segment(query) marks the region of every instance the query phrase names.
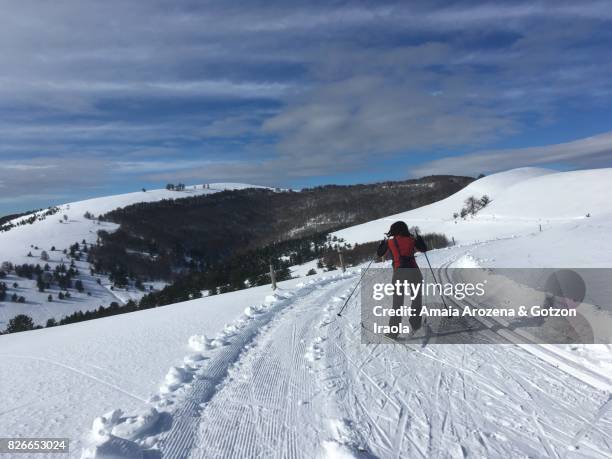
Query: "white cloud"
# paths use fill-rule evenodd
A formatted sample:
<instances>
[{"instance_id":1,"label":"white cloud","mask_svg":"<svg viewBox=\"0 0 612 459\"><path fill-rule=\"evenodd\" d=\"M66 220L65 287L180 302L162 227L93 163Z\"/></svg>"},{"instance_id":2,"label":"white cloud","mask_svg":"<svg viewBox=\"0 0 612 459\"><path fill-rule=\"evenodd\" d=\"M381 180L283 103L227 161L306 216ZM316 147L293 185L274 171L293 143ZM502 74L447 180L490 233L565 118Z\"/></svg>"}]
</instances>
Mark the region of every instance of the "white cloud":
<instances>
[{"instance_id":1,"label":"white cloud","mask_svg":"<svg viewBox=\"0 0 612 459\"><path fill-rule=\"evenodd\" d=\"M524 166L563 165L570 168L575 168L612 166L612 131L574 141L544 146L512 149L482 151L457 157L450 157L428 162L413 168L410 171L411 175L417 176L431 174L445 174L476 175L480 173L490 173Z\"/></svg>"},{"instance_id":2,"label":"white cloud","mask_svg":"<svg viewBox=\"0 0 612 459\"><path fill-rule=\"evenodd\" d=\"M30 194L26 193L18 196L5 197L5 196L0 197L0 204L9 204L27 202L35 201L48 203L52 201L60 200L65 198L69 195L63 194ZM2 185L0 182L0 188Z\"/></svg>"},{"instance_id":3,"label":"white cloud","mask_svg":"<svg viewBox=\"0 0 612 459\"><path fill-rule=\"evenodd\" d=\"M16 171L37 171L51 169L58 167L54 164L25 164L5 162L6 163L0 163L0 169Z\"/></svg>"},{"instance_id":4,"label":"white cloud","mask_svg":"<svg viewBox=\"0 0 612 459\"><path fill-rule=\"evenodd\" d=\"M40 158L24 159L17 162L0 161L0 173L2 177L0 182L5 190L3 194L3 202L17 202L20 197L30 196L41 196L65 194L66 190L77 188L81 189L94 187L102 181L109 179L111 170L107 161L97 158L79 157L59 157L53 159L53 163L49 164L49 158Z\"/></svg>"},{"instance_id":5,"label":"white cloud","mask_svg":"<svg viewBox=\"0 0 612 459\"><path fill-rule=\"evenodd\" d=\"M341 156L350 155L352 162L359 162L373 155L407 153L418 150L453 146L482 144L512 132L516 127L515 116L498 112L493 91L462 75L440 75L423 67L422 61L423 49L418 46L405 48L400 51L354 54L347 58L341 55L336 55L338 67L350 68L354 73L340 79L334 70L329 71L337 76L331 81L323 81L304 96L297 98L285 109L264 123L264 129L280 137L280 148L283 154L300 162L327 155L329 165L350 162ZM435 54L450 56L451 50L437 49ZM355 74L365 67L364 75Z\"/></svg>"},{"instance_id":6,"label":"white cloud","mask_svg":"<svg viewBox=\"0 0 612 459\"><path fill-rule=\"evenodd\" d=\"M472 2L461 4L429 1L352 3L309 2L172 2L153 0L139 2L76 0L49 2L25 0L0 3L0 139L0 161L27 165L2 176L3 193L22 193L29 182L43 188L74 190L106 181L113 163L119 178L164 177L170 180L194 177L242 178L269 183L278 179L344 173L366 168L382 157L422 154L436 149L477 148L534 124L552 122L577 106L588 116L590 108L608 108L612 100L612 62L609 57L612 4L604 1ZM508 156L528 162L548 151L533 150L528 154L491 155L497 159ZM603 162L603 153L559 160L577 164L581 161ZM473 168L496 166L484 158L469 156ZM46 163L58 165L55 169L42 169Z\"/></svg>"}]
</instances>

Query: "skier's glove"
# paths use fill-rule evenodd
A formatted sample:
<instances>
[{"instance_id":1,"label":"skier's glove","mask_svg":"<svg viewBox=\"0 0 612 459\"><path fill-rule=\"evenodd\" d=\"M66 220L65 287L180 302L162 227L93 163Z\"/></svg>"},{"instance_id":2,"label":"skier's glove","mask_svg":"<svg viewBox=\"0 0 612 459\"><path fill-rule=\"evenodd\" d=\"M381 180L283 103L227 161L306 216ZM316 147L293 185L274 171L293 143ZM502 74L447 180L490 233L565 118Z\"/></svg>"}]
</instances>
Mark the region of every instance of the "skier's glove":
<instances>
[{"instance_id":1,"label":"skier's glove","mask_svg":"<svg viewBox=\"0 0 612 459\"><path fill-rule=\"evenodd\" d=\"M381 241L377 249L377 255L378 257L382 257L387 251L387 240L385 239Z\"/></svg>"},{"instance_id":2,"label":"skier's glove","mask_svg":"<svg viewBox=\"0 0 612 459\"><path fill-rule=\"evenodd\" d=\"M422 252L426 252L428 249L428 248L423 238L419 235L417 235L415 244L416 248Z\"/></svg>"}]
</instances>

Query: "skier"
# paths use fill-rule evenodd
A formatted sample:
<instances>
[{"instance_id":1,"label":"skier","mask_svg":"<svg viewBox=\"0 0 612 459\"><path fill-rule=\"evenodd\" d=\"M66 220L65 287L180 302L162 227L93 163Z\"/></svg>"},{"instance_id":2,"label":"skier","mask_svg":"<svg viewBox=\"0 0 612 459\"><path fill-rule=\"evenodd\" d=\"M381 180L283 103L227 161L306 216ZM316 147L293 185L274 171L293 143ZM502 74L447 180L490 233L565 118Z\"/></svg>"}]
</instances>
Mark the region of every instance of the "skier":
<instances>
[{"instance_id":1,"label":"skier","mask_svg":"<svg viewBox=\"0 0 612 459\"><path fill-rule=\"evenodd\" d=\"M415 259L415 251L425 252L428 248L420 235L412 236L405 222L397 221L391 225L386 238L382 240L377 250L377 255L382 258L387 252L391 252L393 259L393 276L392 281L394 285L398 281L402 282L407 281L413 286L422 282L423 278ZM413 333L421 327L422 321L420 315L422 304L422 293L420 288L411 304L413 316L409 318L411 333ZM393 309L399 311L404 304L404 292L396 292L393 297ZM402 318L399 314L390 318L389 325L399 330ZM391 330L386 336L395 340L399 332Z\"/></svg>"}]
</instances>

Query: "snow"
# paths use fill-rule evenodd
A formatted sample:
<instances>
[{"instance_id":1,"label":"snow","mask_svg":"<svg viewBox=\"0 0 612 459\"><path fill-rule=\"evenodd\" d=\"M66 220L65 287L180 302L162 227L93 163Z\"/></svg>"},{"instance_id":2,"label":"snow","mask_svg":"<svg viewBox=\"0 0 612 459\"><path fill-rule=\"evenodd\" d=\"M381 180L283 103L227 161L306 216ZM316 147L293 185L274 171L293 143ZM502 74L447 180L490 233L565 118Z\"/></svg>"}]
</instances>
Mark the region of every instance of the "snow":
<instances>
[{"instance_id":1,"label":"snow","mask_svg":"<svg viewBox=\"0 0 612 459\"><path fill-rule=\"evenodd\" d=\"M478 215L481 219L490 218L551 219L555 220L584 218L588 212L592 215L611 214L609 197L612 193L612 168L602 169L561 172L543 175L519 182L507 187L504 191L499 193L496 199Z\"/></svg>"},{"instance_id":2,"label":"snow","mask_svg":"<svg viewBox=\"0 0 612 459\"><path fill-rule=\"evenodd\" d=\"M312 260L301 265L297 265L290 267L291 277L303 277L307 276L309 271L313 268L317 274L323 272L323 268L318 268L317 265L318 260Z\"/></svg>"},{"instance_id":3,"label":"snow","mask_svg":"<svg viewBox=\"0 0 612 459\"><path fill-rule=\"evenodd\" d=\"M496 174L477 180L453 195L430 205L337 231L332 234L350 243L362 243L381 239L393 221L404 220L411 226L418 226L421 232L436 232L441 233L461 244L522 235L539 230L540 226L545 230L567 223L573 223L587 218L587 214L594 216L610 215L612 211L607 197L612 195L612 169L602 169L566 172L559 172L538 168L520 168ZM463 208L465 199L471 196L479 198L486 194L493 201L473 217L453 219L453 214Z\"/></svg>"},{"instance_id":4,"label":"snow","mask_svg":"<svg viewBox=\"0 0 612 459\"><path fill-rule=\"evenodd\" d=\"M89 244L96 243L98 230L114 231L118 226L112 223L84 218L85 213L89 212L96 217L115 209L142 202L154 202L166 199L178 199L195 196L212 194L220 191L258 187L253 185L237 183L211 183L209 188L199 185L188 186L184 191L170 191L165 189L151 190L90 199L66 204L59 206L59 212L35 223L16 227L4 232L0 232L0 263L7 261L17 264L49 264L52 269L62 263L69 264L70 260L62 251L78 241L80 245L84 239ZM81 273L80 277L85 286L85 292L81 294L72 290L70 299L58 300L59 289L51 289L44 292L38 292L35 279L16 278L13 274L4 280L9 287L8 298L15 293L26 298L26 304L20 304L10 301L0 301L0 330L5 329L9 320L19 314L27 314L39 325L44 325L49 318L60 319L74 312L96 309L100 306L107 306L114 301L124 304L131 300L138 300L147 292L141 292L132 286L125 289L111 289L111 284L105 276L91 276L89 272L89 264L84 261L76 263ZM164 281L145 282L145 287L159 290L165 286ZM41 260L43 249L51 257L48 262ZM27 215L10 221L17 222L26 219ZM46 300L50 293L54 299L51 304ZM19 283L19 288L11 288L14 282ZM96 284L99 277L101 284Z\"/></svg>"},{"instance_id":5,"label":"snow","mask_svg":"<svg viewBox=\"0 0 612 459\"><path fill-rule=\"evenodd\" d=\"M14 436L53 437L70 436L72 440L70 447L73 457L79 457L82 447L93 447L90 426L100 414L119 409L126 413L140 413L154 404L166 409L175 405L205 358L194 358L194 351L201 353L211 349L227 348L233 337L254 319L244 314L245 305L250 305L259 312L258 326L271 318L270 309L281 308L292 295L291 288L313 288L297 278L279 283L283 291L272 294L268 285L163 307L58 327L0 336L0 386L12 390L0 392L0 437ZM334 272L324 277L313 277L308 281L320 285L341 274ZM258 328L250 326L247 334L252 337ZM109 437L110 443L119 441L113 436ZM234 350L237 356L241 347ZM210 341L206 336L216 337ZM102 450L110 448L107 444Z\"/></svg>"},{"instance_id":6,"label":"snow","mask_svg":"<svg viewBox=\"0 0 612 459\"><path fill-rule=\"evenodd\" d=\"M130 299L138 300L151 289L156 290L163 288L167 283L161 281L143 282L144 291L140 291L132 285L123 288L111 287L111 283L106 275L90 275L90 265L85 261L76 261L75 266L79 271L79 278L82 282L85 291L81 292L70 288L70 298L59 299L59 291L66 292L55 285L43 292L38 291L36 280L19 277L12 273L2 280L8 287L6 301L0 301L0 330L4 330L10 319L19 314L27 314L33 319L34 323L44 326L48 318L54 318L58 320L75 312L95 309L101 306L107 307L112 302L126 304ZM49 264L51 269L62 263L68 264L66 256L59 252L49 252L50 260L42 263L38 258L32 259L29 263ZM16 303L9 299L14 293L25 298L26 303ZM52 295L53 300L49 303L48 296ZM97 279L101 279L98 285ZM37 252L32 248L33 253ZM14 287L15 282L18 286Z\"/></svg>"},{"instance_id":7,"label":"snow","mask_svg":"<svg viewBox=\"0 0 612 459\"><path fill-rule=\"evenodd\" d=\"M190 336L188 341L189 347L193 350L197 352L202 352L211 349L211 341L203 335L196 335L198 334Z\"/></svg>"},{"instance_id":8,"label":"snow","mask_svg":"<svg viewBox=\"0 0 612 459\"><path fill-rule=\"evenodd\" d=\"M181 362L188 349L188 337L197 334L215 335L229 322L243 311L245 304L257 303L269 293L269 285L170 306L53 328L0 336L0 387L11 387L11 391L4 391L0 394L1 406L0 436L10 436L11 432L34 436L61 436L68 433L78 443L84 426L89 426L94 418L119 406L127 411L138 408L157 392L160 384L169 367Z\"/></svg>"},{"instance_id":9,"label":"snow","mask_svg":"<svg viewBox=\"0 0 612 459\"><path fill-rule=\"evenodd\" d=\"M31 332L0 336L0 386L11 390L0 392L0 437L71 436L70 457L146 457L152 448L165 458L286 457L356 458L381 457L610 457L612 450L612 347L604 345L542 346L513 344L511 333L504 345L362 345L358 291L349 299L360 272L353 267L345 273L334 271L282 282L276 292L264 286L119 316ZM592 216L586 219L581 202L591 193L609 193L610 169L564 173L528 168L485 177L445 201L402 214L426 231L457 227L457 245L427 253L434 269L448 267L609 267L612 260L609 237L612 227L612 206L597 194L586 201ZM377 240L395 216L343 230L350 243ZM494 201L478 215L456 224L451 219L468 195L488 193ZM293 272L305 274L313 264L293 268ZM335 314L348 299L347 307L341 318ZM423 268L427 263L421 254L416 259ZM538 215L546 215L541 233ZM579 185L590 190L581 195Z\"/></svg>"}]
</instances>

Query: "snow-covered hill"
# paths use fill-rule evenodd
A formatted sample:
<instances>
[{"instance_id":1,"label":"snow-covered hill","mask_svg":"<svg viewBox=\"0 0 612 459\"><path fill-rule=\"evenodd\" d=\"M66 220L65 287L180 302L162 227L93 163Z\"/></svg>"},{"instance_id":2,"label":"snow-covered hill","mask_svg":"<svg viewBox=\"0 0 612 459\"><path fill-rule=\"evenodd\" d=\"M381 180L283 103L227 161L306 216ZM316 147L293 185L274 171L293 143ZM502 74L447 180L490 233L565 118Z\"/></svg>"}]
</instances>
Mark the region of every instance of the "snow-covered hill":
<instances>
[{"instance_id":1,"label":"snow-covered hill","mask_svg":"<svg viewBox=\"0 0 612 459\"><path fill-rule=\"evenodd\" d=\"M404 220L411 226L418 226L422 232L440 232L460 243L468 243L525 234L535 231L544 230L566 223L578 222L587 216L600 217L612 214L612 206L608 198L612 193L612 169L602 169L566 172L559 172L538 168L520 168L481 178L450 197L430 205L338 231L334 235L350 243L361 243L380 239L393 221ZM479 199L485 194L493 201L474 216L453 218L453 213L459 213L466 199L472 196Z\"/></svg>"},{"instance_id":2,"label":"snow-covered hill","mask_svg":"<svg viewBox=\"0 0 612 459\"><path fill-rule=\"evenodd\" d=\"M202 185L192 185L181 191L177 191L162 189L150 190L95 198L76 202L68 203L58 206L59 212L34 223L16 227L6 232L0 232L0 261L10 261L14 263L32 263L32 259L26 255L31 251L31 246L36 246L48 251L54 246L59 250L66 248L75 243L85 240L89 243L96 241L98 229L111 230L115 229L117 225L83 217L87 212L95 217L116 209L143 202L154 202L166 199L177 199L210 194L225 190L251 188L256 186L240 183L211 183L207 189ZM28 219L29 214L10 221L9 223L15 223Z\"/></svg>"},{"instance_id":3,"label":"snow-covered hill","mask_svg":"<svg viewBox=\"0 0 612 459\"><path fill-rule=\"evenodd\" d=\"M561 347L500 345L365 345L360 342L359 288L340 319L335 314L360 278L358 270L339 271L283 282L275 294L266 286L88 322L0 337L0 386L11 388L0 393L0 437L70 436L72 457L142 457L141 449L160 448L161 457L304 457L579 457L606 458L612 455L612 348L606 345ZM539 169L520 169L487 177L445 200L426 207L337 232L352 243L379 239L392 221L401 218L425 231L439 231L456 238L460 244L428 253L433 268L449 266L516 267L612 267L612 205L605 200L612 190L611 169L560 173ZM455 223L452 216L469 196L489 195L493 201L476 215ZM312 263L293 271L304 273ZM419 254L419 266L428 266Z\"/></svg>"},{"instance_id":4,"label":"snow-covered hill","mask_svg":"<svg viewBox=\"0 0 612 459\"><path fill-rule=\"evenodd\" d=\"M612 192L612 168L551 173L514 183L496 193L497 197L490 205L477 214L479 219L498 218L557 219L582 219L587 214L594 216L608 215L612 213L612 206L610 199Z\"/></svg>"},{"instance_id":5,"label":"snow-covered hill","mask_svg":"<svg viewBox=\"0 0 612 459\"><path fill-rule=\"evenodd\" d=\"M44 211L37 212L41 219L33 223L16 226L6 231L0 231L0 263L9 262L14 265L29 264L49 265L51 270L61 263L69 264L71 260L64 251L76 243L96 243L98 230L112 231L119 227L114 223L99 221L96 217L115 209L143 202L152 202L168 199L178 199L215 193L225 190L250 188L258 186L239 183L212 183L207 185L192 185L181 191L158 189L101 197L59 205L56 213L43 218ZM11 273L3 280L8 286L7 301L0 301L0 330L5 329L9 320L18 314L28 314L36 324L44 325L48 318L60 319L74 312L90 310L116 302L124 304L131 299L138 300L145 293L131 286L122 289L111 287L111 282L103 275L91 275L89 265L84 258L74 263L79 272L84 288L83 292L70 290L70 298L59 299L60 288L54 287L39 293L35 279L20 278ZM164 282L145 282L145 290L161 288ZM11 220L8 224L15 224L29 219L31 214ZM26 302L20 303L11 300L12 295L23 297ZM48 261L41 258L44 251L48 256ZM48 302L49 294L53 300Z\"/></svg>"}]
</instances>

